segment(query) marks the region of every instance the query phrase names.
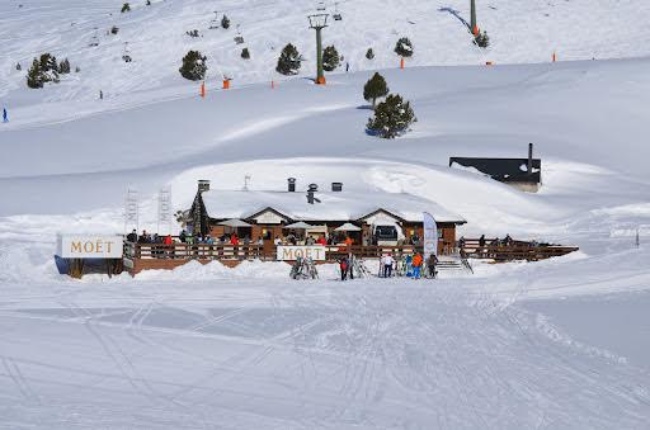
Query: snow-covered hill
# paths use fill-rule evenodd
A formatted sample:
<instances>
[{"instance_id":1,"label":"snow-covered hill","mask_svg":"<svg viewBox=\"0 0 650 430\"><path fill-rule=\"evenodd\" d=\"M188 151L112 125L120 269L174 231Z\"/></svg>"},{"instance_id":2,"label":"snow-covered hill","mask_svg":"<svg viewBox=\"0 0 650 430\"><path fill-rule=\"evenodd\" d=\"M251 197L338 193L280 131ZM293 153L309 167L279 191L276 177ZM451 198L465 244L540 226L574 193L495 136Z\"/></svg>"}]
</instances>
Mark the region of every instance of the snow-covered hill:
<instances>
[{"instance_id":1,"label":"snow-covered hill","mask_svg":"<svg viewBox=\"0 0 650 430\"><path fill-rule=\"evenodd\" d=\"M88 100L97 98L100 88L109 98L154 89L170 93L189 93L197 90L177 72L182 58L189 49L198 49L208 57L208 85L219 87L224 76L232 78L234 86L281 79L275 69L280 50L288 43L296 45L305 58L300 76L313 76L315 68L315 38L306 16L315 12L320 3L314 0L290 0L268 1L153 0L151 6L145 6L145 0L130 1L132 12L120 13L124 0L66 0L63 8L60 0L5 0L0 6L0 100L15 107L38 100ZM491 47L484 51L471 44L471 37L461 20L469 20L469 0L365 0L345 1L324 1L325 13L341 13L342 21L330 20L330 26L323 31L324 43L335 45L353 71L397 67L398 59L393 50L398 37L410 37L416 52L407 67L431 65L476 65L491 61L497 64L549 62L554 51L560 61L648 56L650 41L644 23L650 19L650 7L646 2L633 0L503 0L477 1L478 24L491 36ZM60 59L67 58L82 71L65 78L61 84L42 91L30 91L26 100L17 96L25 90L25 73L33 58L48 51ZM230 29L209 29L214 18L225 14L232 20ZM248 47L252 56L248 62L239 57L243 47ZM373 48L376 56L371 62L364 57L368 48ZM121 58L127 49L134 61L126 64ZM192 39L186 32L197 29L202 37ZM235 44L234 37L240 33L245 44ZM108 32L113 26L120 28L116 36ZM13 67L19 62L24 68L19 72Z\"/></svg>"}]
</instances>

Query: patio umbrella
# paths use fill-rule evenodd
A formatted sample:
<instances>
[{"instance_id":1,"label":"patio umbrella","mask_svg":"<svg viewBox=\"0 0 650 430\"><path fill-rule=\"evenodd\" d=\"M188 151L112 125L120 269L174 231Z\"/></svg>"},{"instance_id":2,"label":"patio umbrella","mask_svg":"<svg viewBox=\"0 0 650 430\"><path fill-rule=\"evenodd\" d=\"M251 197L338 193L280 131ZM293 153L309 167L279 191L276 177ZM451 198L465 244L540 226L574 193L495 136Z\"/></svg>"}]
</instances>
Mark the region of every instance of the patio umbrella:
<instances>
[{"instance_id":1,"label":"patio umbrella","mask_svg":"<svg viewBox=\"0 0 650 430\"><path fill-rule=\"evenodd\" d=\"M312 226L302 221L300 221L285 226L282 228L287 229L294 229L298 230L303 229L308 229L312 227Z\"/></svg>"},{"instance_id":2,"label":"patio umbrella","mask_svg":"<svg viewBox=\"0 0 650 430\"><path fill-rule=\"evenodd\" d=\"M334 229L336 231L361 231L361 228L352 224L348 222L347 222L342 225Z\"/></svg>"},{"instance_id":3,"label":"patio umbrella","mask_svg":"<svg viewBox=\"0 0 650 430\"><path fill-rule=\"evenodd\" d=\"M221 225L230 227L234 228L245 227L251 227L252 225L240 219L229 219L225 221L223 221L218 223L218 225Z\"/></svg>"}]
</instances>

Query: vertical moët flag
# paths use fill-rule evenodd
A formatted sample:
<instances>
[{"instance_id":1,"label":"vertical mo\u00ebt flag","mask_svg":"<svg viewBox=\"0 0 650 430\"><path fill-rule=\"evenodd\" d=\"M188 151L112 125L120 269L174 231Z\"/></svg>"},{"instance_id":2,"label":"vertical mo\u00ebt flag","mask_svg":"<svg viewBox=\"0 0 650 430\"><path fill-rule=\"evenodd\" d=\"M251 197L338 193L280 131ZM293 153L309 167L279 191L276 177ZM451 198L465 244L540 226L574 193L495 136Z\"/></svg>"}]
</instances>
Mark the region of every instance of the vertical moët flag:
<instances>
[{"instance_id":1,"label":"vertical mo\u00ebt flag","mask_svg":"<svg viewBox=\"0 0 650 430\"><path fill-rule=\"evenodd\" d=\"M427 212L423 212L424 238L424 259L426 262L431 254L437 255L438 234L437 229L437 225L435 220L433 216Z\"/></svg>"}]
</instances>

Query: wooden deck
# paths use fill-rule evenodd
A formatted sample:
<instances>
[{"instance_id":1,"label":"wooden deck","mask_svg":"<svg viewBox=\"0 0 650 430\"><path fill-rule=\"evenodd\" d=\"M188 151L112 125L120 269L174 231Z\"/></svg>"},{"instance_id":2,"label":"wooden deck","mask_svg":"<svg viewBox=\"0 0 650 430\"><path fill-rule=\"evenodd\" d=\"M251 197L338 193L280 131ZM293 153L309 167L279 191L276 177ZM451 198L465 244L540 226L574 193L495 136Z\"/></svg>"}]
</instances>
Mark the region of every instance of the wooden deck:
<instances>
[{"instance_id":1,"label":"wooden deck","mask_svg":"<svg viewBox=\"0 0 650 430\"><path fill-rule=\"evenodd\" d=\"M173 269L192 261L204 264L214 261L218 261L226 266L235 267L243 261L261 260L266 261L276 261L277 247L271 244L262 245L254 244L243 245L217 244L198 244L176 243L169 245L125 242L123 266L133 275L143 270L160 269ZM482 259L491 259L497 262L517 260L535 261L565 255L578 249L578 247L551 245L535 245L530 243L516 241L509 245L489 245L482 247L478 246L478 239L465 239L464 247L449 249L448 255L460 256L462 260L477 258ZM351 253L357 258L368 259L377 259L390 252L396 259L422 251L422 247L410 245L397 246L325 245L325 260L316 263L334 262Z\"/></svg>"}]
</instances>

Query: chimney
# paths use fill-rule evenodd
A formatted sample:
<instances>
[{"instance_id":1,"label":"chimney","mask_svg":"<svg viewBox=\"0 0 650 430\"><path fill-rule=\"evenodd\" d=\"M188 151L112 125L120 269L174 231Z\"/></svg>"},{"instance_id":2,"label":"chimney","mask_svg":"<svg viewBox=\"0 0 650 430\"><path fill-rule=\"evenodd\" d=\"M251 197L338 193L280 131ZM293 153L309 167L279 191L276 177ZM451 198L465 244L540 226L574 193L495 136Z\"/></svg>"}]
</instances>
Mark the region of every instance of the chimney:
<instances>
[{"instance_id":1,"label":"chimney","mask_svg":"<svg viewBox=\"0 0 650 430\"><path fill-rule=\"evenodd\" d=\"M198 180L198 191L201 192L209 191L210 189L210 181L208 180Z\"/></svg>"},{"instance_id":2,"label":"chimney","mask_svg":"<svg viewBox=\"0 0 650 430\"><path fill-rule=\"evenodd\" d=\"M331 184L331 188L332 192L342 192L342 188L343 186L342 182L332 182Z\"/></svg>"},{"instance_id":3,"label":"chimney","mask_svg":"<svg viewBox=\"0 0 650 430\"><path fill-rule=\"evenodd\" d=\"M315 192L319 191L318 190L318 185L313 183L309 184L307 194L307 200L309 204L314 204L315 202L319 203L322 202L318 199L314 197Z\"/></svg>"},{"instance_id":4,"label":"chimney","mask_svg":"<svg viewBox=\"0 0 650 430\"><path fill-rule=\"evenodd\" d=\"M529 143L528 150L528 160L527 171L529 175L533 173L532 171L533 169L532 160L533 162L533 143Z\"/></svg>"},{"instance_id":5,"label":"chimney","mask_svg":"<svg viewBox=\"0 0 650 430\"><path fill-rule=\"evenodd\" d=\"M288 192L295 192L296 188L296 179L292 177L291 177L287 179L288 183Z\"/></svg>"}]
</instances>

